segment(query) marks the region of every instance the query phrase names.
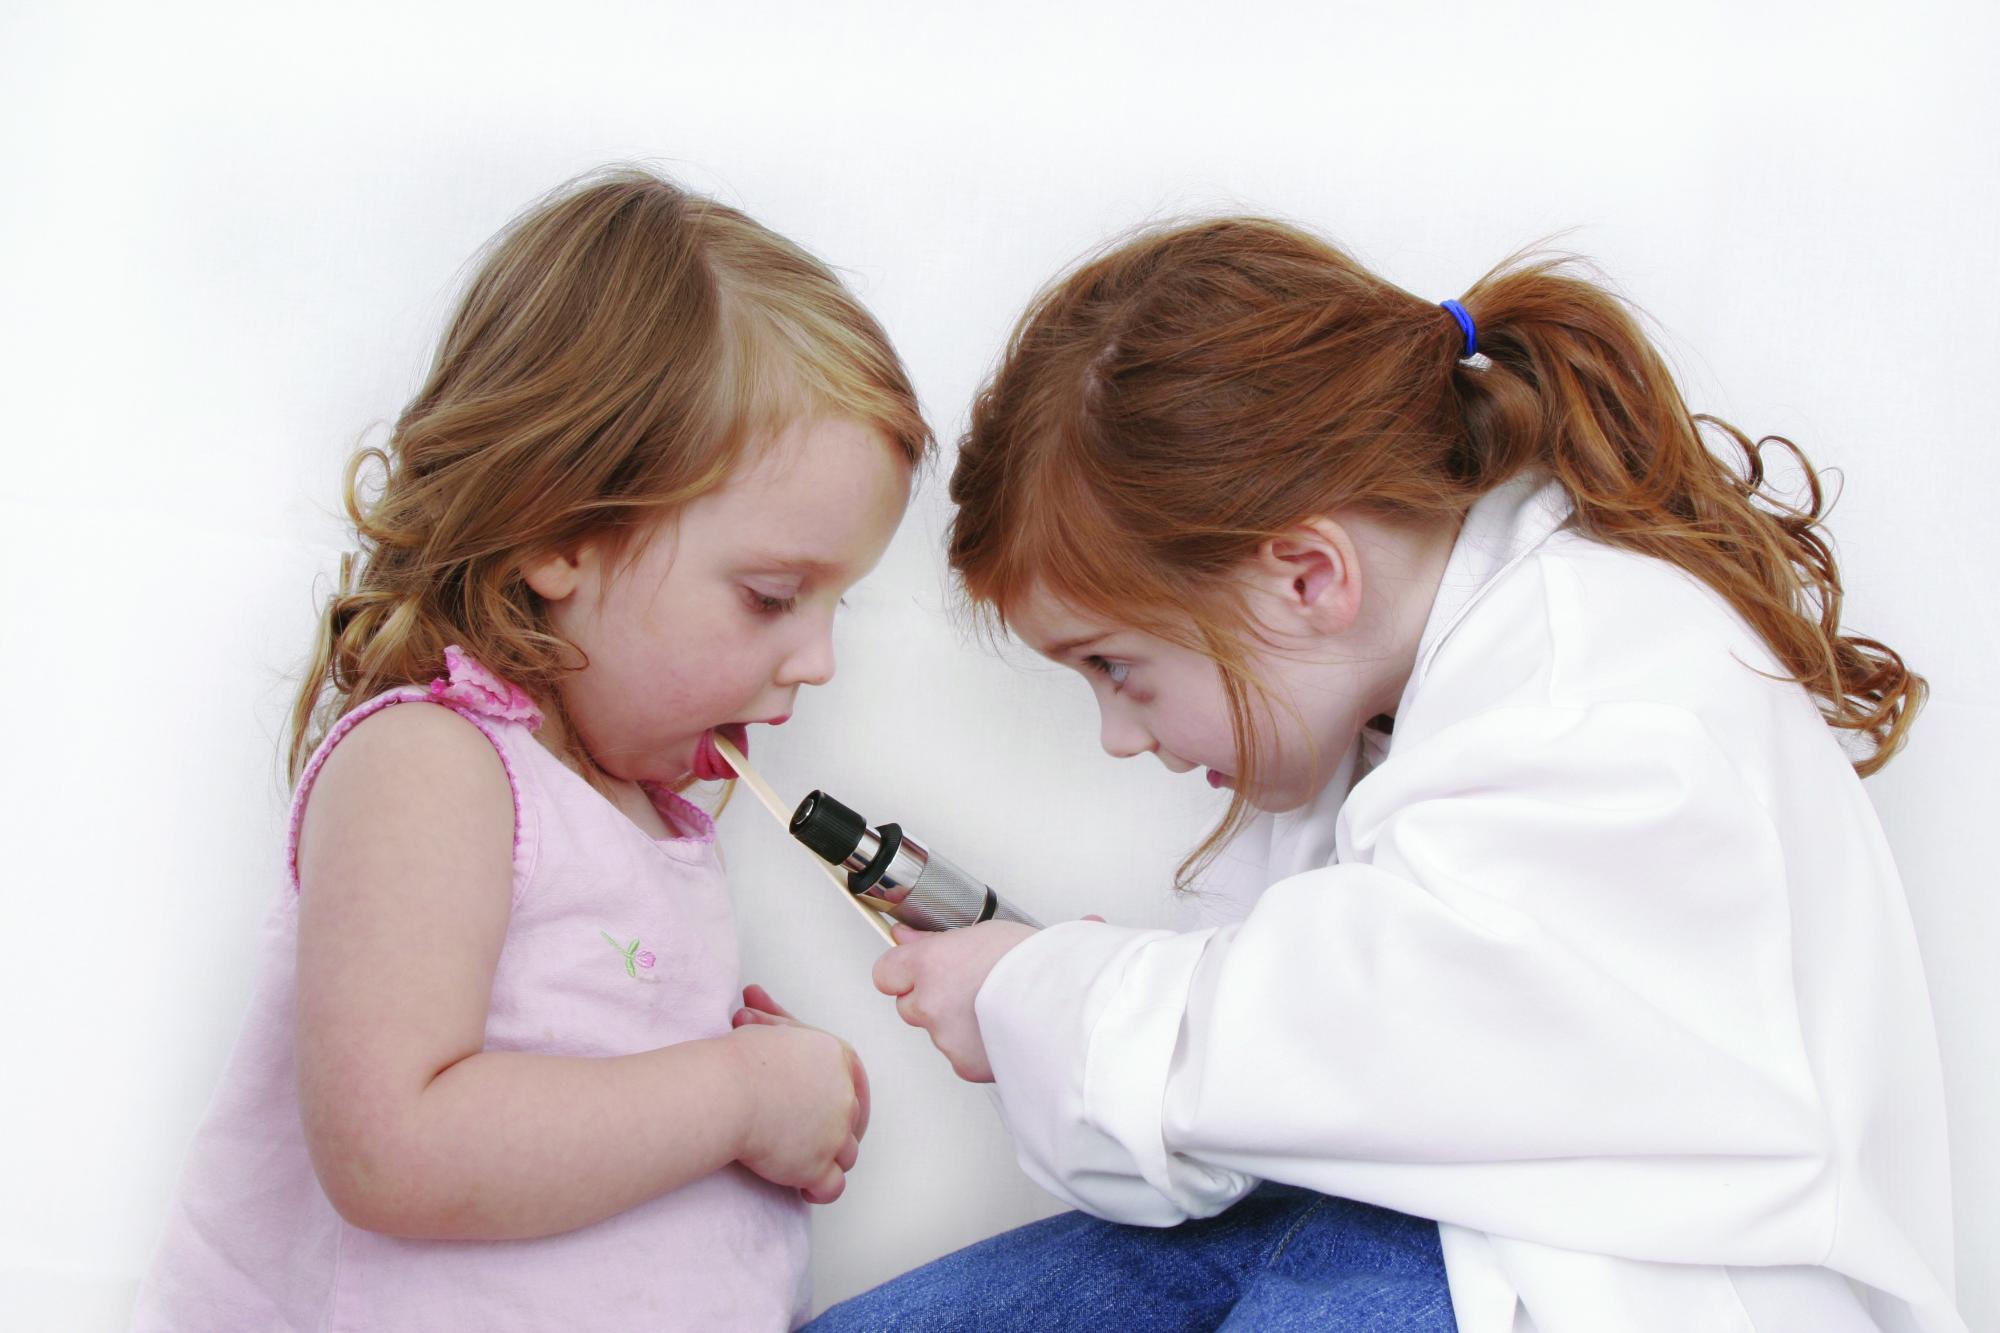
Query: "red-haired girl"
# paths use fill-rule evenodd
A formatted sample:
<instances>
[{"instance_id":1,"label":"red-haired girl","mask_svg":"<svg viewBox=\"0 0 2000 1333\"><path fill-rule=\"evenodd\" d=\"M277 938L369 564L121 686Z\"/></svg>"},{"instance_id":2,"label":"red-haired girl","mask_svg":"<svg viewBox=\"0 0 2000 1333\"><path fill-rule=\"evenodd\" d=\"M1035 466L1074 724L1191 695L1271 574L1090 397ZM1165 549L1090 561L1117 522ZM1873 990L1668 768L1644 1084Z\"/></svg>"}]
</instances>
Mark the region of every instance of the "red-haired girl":
<instances>
[{"instance_id":1,"label":"red-haired girl","mask_svg":"<svg viewBox=\"0 0 2000 1333\"><path fill-rule=\"evenodd\" d=\"M838 1309L819 1328L1450 1329L1471 1333L1956 1331L1941 1078L1925 984L1898 876L1862 784L1902 743L1925 687L1884 644L1845 634L1817 477L1793 449L1690 414L1659 356L1619 300L1552 263L1505 265L1443 308L1393 287L1315 236L1265 220L1221 220L1142 234L1063 277L1030 308L975 406L952 482L951 560L973 602L1093 688L1110 754L1149 755L1232 793L1228 817L1185 870L1232 870L1203 895L1214 925L1182 934L1079 921L1040 931L1001 922L904 942L877 965L877 982L970 1079L992 1078L1027 1171L1080 1210L964 1251ZM1804 466L1804 502L1779 499L1763 470L1774 452Z\"/></svg>"}]
</instances>

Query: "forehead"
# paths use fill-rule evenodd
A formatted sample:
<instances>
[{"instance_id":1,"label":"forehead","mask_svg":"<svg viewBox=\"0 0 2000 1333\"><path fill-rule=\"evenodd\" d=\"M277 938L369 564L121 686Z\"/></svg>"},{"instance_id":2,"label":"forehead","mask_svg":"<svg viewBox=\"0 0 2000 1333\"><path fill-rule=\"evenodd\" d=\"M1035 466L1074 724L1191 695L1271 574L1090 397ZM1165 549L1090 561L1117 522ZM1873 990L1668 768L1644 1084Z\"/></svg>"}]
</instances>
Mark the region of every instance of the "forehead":
<instances>
[{"instance_id":1,"label":"forehead","mask_svg":"<svg viewBox=\"0 0 2000 1333\"><path fill-rule=\"evenodd\" d=\"M906 489L912 470L906 458L881 430L853 419L830 417L795 420L774 434L750 442L737 465L715 495L753 503L796 502L815 508L852 506L889 480Z\"/></svg>"},{"instance_id":2,"label":"forehead","mask_svg":"<svg viewBox=\"0 0 2000 1333\"><path fill-rule=\"evenodd\" d=\"M698 529L704 541L733 551L803 568L844 566L854 561L857 549L887 542L909 499L912 469L898 449L878 430L859 422L836 418L796 422L752 449L721 486L690 503L683 514L683 530Z\"/></svg>"},{"instance_id":3,"label":"forehead","mask_svg":"<svg viewBox=\"0 0 2000 1333\"><path fill-rule=\"evenodd\" d=\"M1068 655L1078 648L1121 632L1122 628L1076 608L1050 593L1044 586L1037 584L1017 599L1006 611L1006 621L1023 642L1045 656L1056 658Z\"/></svg>"}]
</instances>

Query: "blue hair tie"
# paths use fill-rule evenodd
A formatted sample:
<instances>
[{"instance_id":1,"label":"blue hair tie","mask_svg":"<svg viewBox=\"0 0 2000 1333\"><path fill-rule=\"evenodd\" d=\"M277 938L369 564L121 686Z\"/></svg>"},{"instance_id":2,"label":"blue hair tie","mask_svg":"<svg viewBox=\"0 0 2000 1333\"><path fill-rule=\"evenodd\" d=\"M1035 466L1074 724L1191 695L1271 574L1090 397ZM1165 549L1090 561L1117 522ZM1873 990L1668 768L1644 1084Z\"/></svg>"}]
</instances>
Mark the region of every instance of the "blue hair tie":
<instances>
[{"instance_id":1,"label":"blue hair tie","mask_svg":"<svg viewBox=\"0 0 2000 1333\"><path fill-rule=\"evenodd\" d=\"M1472 318L1462 305L1457 300L1446 300L1439 303L1441 307L1453 316L1462 330L1464 341L1464 349L1461 359L1469 359L1477 354L1477 344L1475 327Z\"/></svg>"}]
</instances>

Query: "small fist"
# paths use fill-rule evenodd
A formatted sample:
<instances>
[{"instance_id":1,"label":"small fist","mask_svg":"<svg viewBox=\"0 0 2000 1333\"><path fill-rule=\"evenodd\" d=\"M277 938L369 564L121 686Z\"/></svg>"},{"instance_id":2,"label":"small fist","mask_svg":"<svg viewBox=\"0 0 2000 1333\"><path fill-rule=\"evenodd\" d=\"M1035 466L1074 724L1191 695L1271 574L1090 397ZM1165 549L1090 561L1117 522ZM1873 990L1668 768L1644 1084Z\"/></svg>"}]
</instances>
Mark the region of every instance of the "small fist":
<instances>
[{"instance_id":1,"label":"small fist","mask_svg":"<svg viewBox=\"0 0 2000 1333\"><path fill-rule=\"evenodd\" d=\"M766 989L755 983L745 987L743 994L744 1005L732 1017L732 1028L739 1028L747 1024L786 1025L809 1027L776 1002ZM871 1094L866 1072L857 1054L848 1048L854 1090L859 1100L859 1116L855 1132L857 1139L865 1134L871 1115Z\"/></svg>"},{"instance_id":2,"label":"small fist","mask_svg":"<svg viewBox=\"0 0 2000 1333\"><path fill-rule=\"evenodd\" d=\"M843 1193L846 1175L854 1166L868 1117L867 1082L857 1055L840 1039L797 1021L772 1003L770 1008L754 1008L759 1017L745 1018L740 1010L729 1038L737 1055L748 1106L736 1157L745 1167L773 1183L798 1188L809 1203L830 1204Z\"/></svg>"}]
</instances>

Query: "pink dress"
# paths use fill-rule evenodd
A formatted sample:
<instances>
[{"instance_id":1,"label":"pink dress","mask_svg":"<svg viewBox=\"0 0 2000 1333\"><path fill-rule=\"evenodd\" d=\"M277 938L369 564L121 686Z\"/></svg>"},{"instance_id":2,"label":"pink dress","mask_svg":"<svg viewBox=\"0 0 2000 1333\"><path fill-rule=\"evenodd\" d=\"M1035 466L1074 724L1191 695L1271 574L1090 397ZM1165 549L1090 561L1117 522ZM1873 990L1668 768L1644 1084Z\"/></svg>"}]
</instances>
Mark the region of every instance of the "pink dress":
<instances>
[{"instance_id":1,"label":"pink dress","mask_svg":"<svg viewBox=\"0 0 2000 1333\"><path fill-rule=\"evenodd\" d=\"M617 1056L726 1033L740 992L734 920L709 816L667 790L649 791L666 824L691 835L654 840L531 736L541 719L529 699L451 649L448 679L383 694L344 717L311 758L292 800L289 886L264 927L257 990L219 1091L194 1141L161 1251L139 1294L133 1329L194 1333L298 1330L303 1333L553 1330L768 1330L794 1328L807 1314L808 1209L798 1194L733 1165L607 1220L554 1237L500 1242L411 1241L359 1230L339 1218L318 1184L303 1141L293 1055L298 829L320 765L351 727L383 708L419 700L451 708L479 728L499 751L516 808L512 913L492 986L485 1049L577 1056Z\"/></svg>"}]
</instances>

